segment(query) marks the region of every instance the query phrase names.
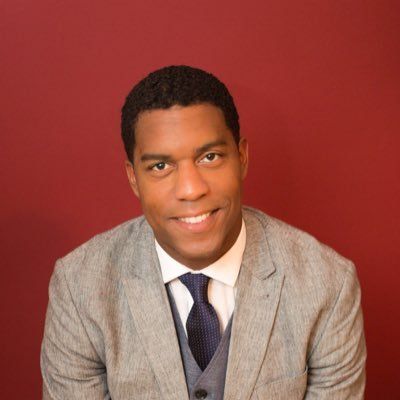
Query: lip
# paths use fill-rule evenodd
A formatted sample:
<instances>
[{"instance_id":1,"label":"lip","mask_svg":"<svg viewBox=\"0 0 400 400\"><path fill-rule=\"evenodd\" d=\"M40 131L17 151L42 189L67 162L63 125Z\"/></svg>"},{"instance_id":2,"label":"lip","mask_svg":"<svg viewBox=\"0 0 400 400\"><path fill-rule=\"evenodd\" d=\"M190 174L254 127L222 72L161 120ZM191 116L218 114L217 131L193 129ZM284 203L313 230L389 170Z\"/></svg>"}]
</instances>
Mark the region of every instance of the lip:
<instances>
[{"instance_id":1,"label":"lip","mask_svg":"<svg viewBox=\"0 0 400 400\"><path fill-rule=\"evenodd\" d=\"M194 233L202 233L207 231L211 229L214 224L220 209L216 209L208 211L181 216L172 218L172 221L181 229L187 232ZM202 216L207 216L204 218L202 218L196 222L197 221L186 221L183 219L192 219L201 217Z\"/></svg>"}]
</instances>

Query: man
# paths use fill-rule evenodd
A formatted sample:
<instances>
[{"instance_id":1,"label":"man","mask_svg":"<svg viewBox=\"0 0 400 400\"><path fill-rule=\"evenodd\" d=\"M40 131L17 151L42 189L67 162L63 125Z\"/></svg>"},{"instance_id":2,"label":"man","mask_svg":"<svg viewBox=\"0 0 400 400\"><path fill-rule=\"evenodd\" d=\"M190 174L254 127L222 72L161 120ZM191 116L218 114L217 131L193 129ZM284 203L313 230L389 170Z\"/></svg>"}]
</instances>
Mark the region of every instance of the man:
<instances>
[{"instance_id":1,"label":"man","mask_svg":"<svg viewBox=\"0 0 400 400\"><path fill-rule=\"evenodd\" d=\"M211 74L186 66L171 66L153 72L135 86L127 98L122 111L122 134L127 155L126 170L131 187L140 201L144 215L97 236L57 262L50 284L50 297L42 348L43 398L48 399L247 399L362 399L365 381L365 348L358 282L353 264L306 234L258 211L241 205L242 183L247 171L248 157L247 141L240 135L238 116L233 100L225 86Z\"/></svg>"}]
</instances>

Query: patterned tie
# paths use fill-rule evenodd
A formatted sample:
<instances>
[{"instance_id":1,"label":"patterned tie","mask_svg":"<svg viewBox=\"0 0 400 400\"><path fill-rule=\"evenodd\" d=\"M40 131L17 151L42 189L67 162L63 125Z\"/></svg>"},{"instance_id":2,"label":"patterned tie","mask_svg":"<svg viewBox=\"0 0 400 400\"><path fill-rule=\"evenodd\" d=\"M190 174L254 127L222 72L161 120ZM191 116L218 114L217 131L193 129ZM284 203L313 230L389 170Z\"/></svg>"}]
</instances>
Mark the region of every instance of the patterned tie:
<instances>
[{"instance_id":1,"label":"patterned tie","mask_svg":"<svg viewBox=\"0 0 400 400\"><path fill-rule=\"evenodd\" d=\"M189 346L194 357L200 368L204 371L214 354L218 346L221 337L218 318L214 308L208 301L207 290L208 292L208 283L210 278L202 274L197 274L187 273L179 277L181 281L188 289L193 298L194 302L187 319L186 326Z\"/></svg>"}]
</instances>

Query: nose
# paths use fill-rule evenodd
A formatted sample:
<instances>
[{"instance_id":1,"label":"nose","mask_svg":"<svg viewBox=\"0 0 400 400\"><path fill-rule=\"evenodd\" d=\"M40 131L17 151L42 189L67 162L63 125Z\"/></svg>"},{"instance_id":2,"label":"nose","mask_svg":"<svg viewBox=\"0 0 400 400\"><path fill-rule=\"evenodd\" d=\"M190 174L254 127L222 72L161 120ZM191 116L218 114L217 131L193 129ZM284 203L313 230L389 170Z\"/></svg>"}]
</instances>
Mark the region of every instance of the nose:
<instances>
[{"instance_id":1,"label":"nose","mask_svg":"<svg viewBox=\"0 0 400 400\"><path fill-rule=\"evenodd\" d=\"M183 165L183 164L179 166L176 177L175 188L175 193L178 200L194 201L199 199L208 193L209 189L209 186L196 165L196 164L189 162Z\"/></svg>"}]
</instances>

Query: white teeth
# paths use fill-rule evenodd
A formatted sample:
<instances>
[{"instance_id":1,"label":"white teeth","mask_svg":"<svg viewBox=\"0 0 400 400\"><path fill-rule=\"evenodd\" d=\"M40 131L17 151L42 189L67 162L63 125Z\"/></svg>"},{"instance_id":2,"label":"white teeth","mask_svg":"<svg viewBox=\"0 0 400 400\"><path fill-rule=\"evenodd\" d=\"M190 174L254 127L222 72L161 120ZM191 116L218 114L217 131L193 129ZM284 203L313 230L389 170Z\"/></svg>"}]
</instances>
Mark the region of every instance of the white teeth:
<instances>
[{"instance_id":1,"label":"white teeth","mask_svg":"<svg viewBox=\"0 0 400 400\"><path fill-rule=\"evenodd\" d=\"M179 218L179 220L185 222L185 223L194 224L199 223L203 221L209 216L210 216L211 212L204 214L194 217L189 217Z\"/></svg>"}]
</instances>

